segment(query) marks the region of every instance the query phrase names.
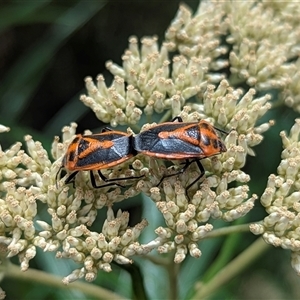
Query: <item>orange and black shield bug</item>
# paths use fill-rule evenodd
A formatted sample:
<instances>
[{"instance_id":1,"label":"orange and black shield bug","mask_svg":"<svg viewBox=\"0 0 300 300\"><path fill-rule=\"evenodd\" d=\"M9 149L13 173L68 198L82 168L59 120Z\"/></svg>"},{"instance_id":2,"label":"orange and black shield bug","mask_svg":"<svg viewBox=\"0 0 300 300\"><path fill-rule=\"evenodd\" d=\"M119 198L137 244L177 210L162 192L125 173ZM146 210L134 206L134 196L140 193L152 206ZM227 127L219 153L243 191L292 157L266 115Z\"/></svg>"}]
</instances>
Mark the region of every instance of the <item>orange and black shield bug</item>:
<instances>
[{"instance_id":1,"label":"orange and black shield bug","mask_svg":"<svg viewBox=\"0 0 300 300\"><path fill-rule=\"evenodd\" d=\"M105 127L100 134L85 135L77 134L69 146L65 155L62 161L62 167L61 167L73 172L66 178L65 183L67 184L74 181L76 174L80 171L90 171L90 175L92 186L95 188L99 188L114 185L120 185L114 181L133 179L142 177L143 176L134 177L118 178L108 179L101 173L101 169L108 169L120 164L134 156L136 152L133 147L132 135L119 131L115 131ZM106 184L98 186L93 173L96 169L101 179L106 182Z\"/></svg>"},{"instance_id":2,"label":"orange and black shield bug","mask_svg":"<svg viewBox=\"0 0 300 300\"><path fill-rule=\"evenodd\" d=\"M185 166L178 172L174 174L164 176L159 183L160 184L164 178L176 175L185 171L191 163L196 162L200 171L199 177L186 187L186 191L197 181L203 176L205 172L200 160L209 157L222 153L227 151L227 150L223 142L217 134L217 131L228 134L224 131L216 128L206 121L201 119L199 122L182 122L181 117L175 117L172 121L159 124L142 132L134 137L133 141L135 150L140 153L150 156L170 160L186 160ZM173 122L177 120L179 122Z\"/></svg>"}]
</instances>

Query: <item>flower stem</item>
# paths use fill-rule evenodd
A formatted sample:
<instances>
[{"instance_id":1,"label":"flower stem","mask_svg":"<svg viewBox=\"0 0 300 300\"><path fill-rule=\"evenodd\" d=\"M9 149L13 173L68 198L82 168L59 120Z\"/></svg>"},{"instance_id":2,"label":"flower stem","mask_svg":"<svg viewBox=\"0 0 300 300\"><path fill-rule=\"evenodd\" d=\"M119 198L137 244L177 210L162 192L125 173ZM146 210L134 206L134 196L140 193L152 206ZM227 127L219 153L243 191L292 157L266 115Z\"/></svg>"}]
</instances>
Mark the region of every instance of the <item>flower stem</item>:
<instances>
[{"instance_id":1,"label":"flower stem","mask_svg":"<svg viewBox=\"0 0 300 300\"><path fill-rule=\"evenodd\" d=\"M169 121L170 123L172 115L171 114L171 110L169 110L161 117L163 118L161 118L159 123L160 123L164 122Z\"/></svg>"},{"instance_id":2,"label":"flower stem","mask_svg":"<svg viewBox=\"0 0 300 300\"><path fill-rule=\"evenodd\" d=\"M250 223L248 224L235 225L219 228L214 230L208 233L203 239L213 238L231 234L236 233L247 232L251 231L249 229L249 225L253 223Z\"/></svg>"},{"instance_id":3,"label":"flower stem","mask_svg":"<svg viewBox=\"0 0 300 300\"><path fill-rule=\"evenodd\" d=\"M218 274L214 276L212 280L206 284L200 283L201 282L196 283L195 292L193 299L202 299L210 295L227 282L240 273L252 262L265 252L271 247L261 238L259 238L242 253L221 270Z\"/></svg>"},{"instance_id":4,"label":"flower stem","mask_svg":"<svg viewBox=\"0 0 300 300\"><path fill-rule=\"evenodd\" d=\"M174 300L178 299L178 276L180 265L174 263L173 258L170 262L168 270L169 289L169 295L168 299L172 299Z\"/></svg>"},{"instance_id":5,"label":"flower stem","mask_svg":"<svg viewBox=\"0 0 300 300\"><path fill-rule=\"evenodd\" d=\"M62 278L49 274L45 272L33 269L29 269L25 272L21 272L20 267L10 263L6 265L5 273L5 277L20 280L32 282L36 282L47 285L53 287L63 289L75 289L79 290L87 296L92 297L96 299L125 299L121 297L121 296L95 285L83 282L77 281L69 285L62 284Z\"/></svg>"},{"instance_id":6,"label":"flower stem","mask_svg":"<svg viewBox=\"0 0 300 300\"><path fill-rule=\"evenodd\" d=\"M146 256L143 258L152 262L152 263L159 266L168 267L169 263L169 260L165 257L150 255Z\"/></svg>"}]
</instances>

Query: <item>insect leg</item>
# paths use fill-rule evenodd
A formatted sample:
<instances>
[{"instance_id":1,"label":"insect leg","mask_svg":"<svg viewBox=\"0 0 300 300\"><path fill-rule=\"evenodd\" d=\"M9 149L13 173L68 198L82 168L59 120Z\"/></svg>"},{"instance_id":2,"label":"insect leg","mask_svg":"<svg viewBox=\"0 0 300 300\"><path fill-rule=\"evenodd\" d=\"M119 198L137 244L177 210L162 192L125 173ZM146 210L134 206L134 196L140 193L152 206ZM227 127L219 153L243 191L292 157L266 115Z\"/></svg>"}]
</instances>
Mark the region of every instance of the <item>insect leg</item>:
<instances>
[{"instance_id":1,"label":"insect leg","mask_svg":"<svg viewBox=\"0 0 300 300\"><path fill-rule=\"evenodd\" d=\"M109 179L103 175L101 171L99 170L97 171L101 179L105 182L107 182L107 184L102 185L98 186L96 183L96 181L94 175L92 171L90 171L91 182L93 187L95 188L99 188L116 185L117 186L124 188L124 186L120 184L119 184L115 181L119 181L133 179L137 179L143 177L144 175L139 176L135 176L119 178L115 178Z\"/></svg>"},{"instance_id":2,"label":"insect leg","mask_svg":"<svg viewBox=\"0 0 300 300\"><path fill-rule=\"evenodd\" d=\"M164 179L170 177L175 176L181 174L186 171L186 170L190 164L194 162L194 160L188 161L190 160L186 160L185 164L182 169L179 169L181 170L177 172L172 174L164 175L161 179L157 185L158 187L161 184Z\"/></svg>"},{"instance_id":3,"label":"insect leg","mask_svg":"<svg viewBox=\"0 0 300 300\"><path fill-rule=\"evenodd\" d=\"M192 162L196 162L197 165L200 171L200 175L191 183L186 187L186 193L190 187L191 189L191 187L199 180L204 176L205 172L204 168L199 159L195 159L197 160L192 160Z\"/></svg>"},{"instance_id":4,"label":"insect leg","mask_svg":"<svg viewBox=\"0 0 300 300\"><path fill-rule=\"evenodd\" d=\"M61 171L64 166L62 165L61 165L57 173L56 174L55 180L56 182L56 189L58 189L58 182L59 178L58 180L59 174L61 174Z\"/></svg>"},{"instance_id":5,"label":"insect leg","mask_svg":"<svg viewBox=\"0 0 300 300\"><path fill-rule=\"evenodd\" d=\"M97 185L96 182L95 177L93 171L90 171L90 175L91 183L94 189L95 188L100 188L116 185L122 187L124 186L118 184L118 183L113 182L102 185ZM110 180L108 179L102 174L100 170L98 170L98 173L101 179L106 182Z\"/></svg>"},{"instance_id":6,"label":"insect leg","mask_svg":"<svg viewBox=\"0 0 300 300\"><path fill-rule=\"evenodd\" d=\"M64 166L60 166L60 167L56 175L55 179L56 183L58 180L58 176L60 173L63 167Z\"/></svg>"},{"instance_id":7,"label":"insect leg","mask_svg":"<svg viewBox=\"0 0 300 300\"><path fill-rule=\"evenodd\" d=\"M109 179L104 176L101 172L102 171L98 170L98 173L101 179L106 182L110 182L119 181L133 179L138 179L144 177L144 175L136 176L125 177L119 178L113 178ZM120 186L122 187L121 184ZM118 185L117 183L116 185Z\"/></svg>"},{"instance_id":8,"label":"insect leg","mask_svg":"<svg viewBox=\"0 0 300 300\"><path fill-rule=\"evenodd\" d=\"M179 116L178 116L174 118L173 117L172 122L176 122L174 121L178 120L178 122L183 122L182 118Z\"/></svg>"},{"instance_id":9,"label":"insect leg","mask_svg":"<svg viewBox=\"0 0 300 300\"><path fill-rule=\"evenodd\" d=\"M104 127L101 132L103 133L108 131L112 131L114 130L109 127Z\"/></svg>"},{"instance_id":10,"label":"insect leg","mask_svg":"<svg viewBox=\"0 0 300 300\"><path fill-rule=\"evenodd\" d=\"M98 172L98 173L101 179L106 182L115 181L119 181L132 179L136 179L144 177L146 175L136 176L125 177L119 178L106 178L100 171L99 169ZM115 183L115 184L120 186L123 187L122 185Z\"/></svg>"},{"instance_id":11,"label":"insect leg","mask_svg":"<svg viewBox=\"0 0 300 300\"><path fill-rule=\"evenodd\" d=\"M214 129L223 134L228 135L229 133L228 132L218 128L214 126L213 127Z\"/></svg>"},{"instance_id":12,"label":"insect leg","mask_svg":"<svg viewBox=\"0 0 300 300\"><path fill-rule=\"evenodd\" d=\"M65 183L66 184L73 183L73 187L75 188L75 176L77 175L78 171L76 171L72 173L66 178Z\"/></svg>"}]
</instances>

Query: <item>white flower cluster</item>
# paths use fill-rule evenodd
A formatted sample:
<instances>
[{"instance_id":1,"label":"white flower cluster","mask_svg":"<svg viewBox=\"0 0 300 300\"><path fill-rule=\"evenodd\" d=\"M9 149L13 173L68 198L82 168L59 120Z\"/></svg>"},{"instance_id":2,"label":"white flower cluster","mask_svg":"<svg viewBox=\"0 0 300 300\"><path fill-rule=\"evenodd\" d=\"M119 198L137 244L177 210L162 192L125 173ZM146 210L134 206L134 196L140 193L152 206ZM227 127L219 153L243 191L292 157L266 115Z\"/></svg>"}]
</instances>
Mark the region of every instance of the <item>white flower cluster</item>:
<instances>
[{"instance_id":1,"label":"white flower cluster","mask_svg":"<svg viewBox=\"0 0 300 300\"><path fill-rule=\"evenodd\" d=\"M208 70L205 78L211 81L219 81L223 75L219 73L212 73L212 71L219 71L229 67L231 73L229 77L231 84L246 83L258 90L277 89L279 93L279 99L284 101L287 106L292 107L299 112L300 108L299 90L300 91L299 79L300 29L300 24L296 16L300 15L300 7L298 2L286 1L264 1L260 2L256 1L201 1L197 11L193 16L190 9L183 5L180 8L177 15L166 32L166 40L174 44L180 53L188 57L195 57L208 60ZM229 46L220 45L220 40L225 38ZM232 44L232 49L229 49Z\"/></svg>"},{"instance_id":2,"label":"white flower cluster","mask_svg":"<svg viewBox=\"0 0 300 300\"><path fill-rule=\"evenodd\" d=\"M47 173L49 175L51 164L46 151L43 148L40 142L34 142L30 136L25 137L28 148L29 156L25 151L20 149L22 145L19 141L4 152L0 147L0 193L0 219L1 229L0 240L1 244L5 246L8 253L8 257L18 255L20 260L22 270L26 270L29 265L29 261L35 256L36 252L35 244L36 244L37 233L34 224L34 219L37 214L37 199L41 190L47 188Z\"/></svg>"},{"instance_id":3,"label":"white flower cluster","mask_svg":"<svg viewBox=\"0 0 300 300\"><path fill-rule=\"evenodd\" d=\"M291 12L289 2L282 2L282 10L274 11L274 8L266 3L254 3L245 1L227 5L227 21L229 25L229 36L226 38L228 43L233 44L233 48L230 54L230 64L232 73L237 75L245 80L250 86L254 86L258 89L268 89L273 88L284 89L290 81L289 69L293 69L292 63L288 62L291 58L295 58L300 52L299 41L300 43L300 23L291 24L288 14L293 15L300 13L300 8L298 4L293 4L294 10Z\"/></svg>"},{"instance_id":4,"label":"white flower cluster","mask_svg":"<svg viewBox=\"0 0 300 300\"><path fill-rule=\"evenodd\" d=\"M111 208L109 208L101 233L93 232L89 230L86 226L82 225L73 228L69 231L64 230L60 237L64 241L62 247L64 251L58 251L56 256L60 258L72 258L76 263L83 264L82 268L74 270L71 274L64 278L63 282L67 284L79 278L83 277L88 281L92 281L96 279L98 271L101 270L108 272L112 271L111 264L113 261L119 264L129 264L133 262L128 258L134 255L146 255L149 251L140 245L137 241L142 231L147 224L145 220L137 224L132 228L128 227L129 213L118 211L116 218Z\"/></svg>"},{"instance_id":5,"label":"white flower cluster","mask_svg":"<svg viewBox=\"0 0 300 300\"><path fill-rule=\"evenodd\" d=\"M207 61L208 65L209 71L217 71L226 67L228 67L228 60L221 58L221 56L227 53L228 49L226 46L220 45L220 39L227 33L228 25L224 17L225 13L224 7L224 3L220 2L201 1L197 11L193 17L192 12L186 5L181 5L176 16L165 33L166 40L173 43L181 54L191 58L196 57ZM217 82L224 77L222 74L216 73L208 73L207 76L210 82Z\"/></svg>"},{"instance_id":6,"label":"white flower cluster","mask_svg":"<svg viewBox=\"0 0 300 300\"><path fill-rule=\"evenodd\" d=\"M292 258L291 263L296 272L300 275L300 205L299 201L300 195L300 180L299 176L300 170L300 119L296 119L295 123L291 129L288 137L285 132L281 132L281 136L283 144L282 159L277 170L278 175L270 174L268 181L267 186L260 200L268 213L261 224L251 224L250 229L255 234L261 234L266 242L275 246L284 248L292 251Z\"/></svg>"},{"instance_id":7,"label":"white flower cluster","mask_svg":"<svg viewBox=\"0 0 300 300\"><path fill-rule=\"evenodd\" d=\"M155 112L160 114L166 110L171 110L173 117L178 116L187 99L192 97L205 88L206 84L204 76L207 70L207 60L194 57L190 59L180 55L174 57L172 63L168 57L168 50L173 47L171 43L163 43L161 49L159 49L156 37L142 39L142 45L140 51L138 47L138 42L135 37L131 37L129 41L129 50L126 50L123 56L123 66L122 68L111 62L105 64L111 73L115 75L115 79L110 87L106 86L102 75L98 76L96 86L90 77L86 78L86 87L88 92L88 96L85 95L81 96L81 101L92 109L98 118L104 122L109 123L113 126L128 124L137 124L142 114L151 115Z\"/></svg>"}]
</instances>

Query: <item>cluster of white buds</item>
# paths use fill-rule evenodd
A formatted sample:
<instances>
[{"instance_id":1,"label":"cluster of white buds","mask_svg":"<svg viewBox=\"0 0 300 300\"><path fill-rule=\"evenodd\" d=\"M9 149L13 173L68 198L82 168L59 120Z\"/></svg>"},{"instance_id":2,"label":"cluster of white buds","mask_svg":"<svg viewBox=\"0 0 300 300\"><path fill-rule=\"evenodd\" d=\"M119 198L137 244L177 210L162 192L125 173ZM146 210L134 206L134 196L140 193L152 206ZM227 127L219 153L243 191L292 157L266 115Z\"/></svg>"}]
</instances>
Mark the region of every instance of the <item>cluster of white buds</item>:
<instances>
[{"instance_id":1,"label":"cluster of white buds","mask_svg":"<svg viewBox=\"0 0 300 300\"><path fill-rule=\"evenodd\" d=\"M6 247L7 255L8 257L19 256L22 270L26 270L29 265L29 261L35 256L36 250L34 244L34 240L36 233L33 220L37 213L37 205L35 197L31 191L21 187L16 188L15 183L6 181L3 185L6 189L6 193L5 198L1 199L0 214L1 233L0 234L0 243Z\"/></svg>"},{"instance_id":2,"label":"cluster of white buds","mask_svg":"<svg viewBox=\"0 0 300 300\"><path fill-rule=\"evenodd\" d=\"M260 90L273 88L286 89L290 81L290 73L294 68L291 59L296 58L300 52L299 44L300 38L300 26L299 22L291 22L295 15L300 14L300 9L298 3L284 2L280 2L280 9L274 11L273 2L271 6L267 1L260 3L256 3L245 1L236 3L232 2L225 5L229 34L226 41L234 46L229 56L230 68L231 72L247 82L248 85L253 86Z\"/></svg>"},{"instance_id":3,"label":"cluster of white buds","mask_svg":"<svg viewBox=\"0 0 300 300\"><path fill-rule=\"evenodd\" d=\"M18 256L20 261L22 270L26 270L29 266L29 262L36 254L35 242L34 241L37 234L34 224L34 219L37 214L37 204L41 189L45 188L48 181L44 182L43 174L48 172L51 164L46 151L43 148L40 142L34 142L30 136L26 136L25 139L28 149L29 156L21 147L22 143L18 142L11 146L8 150L4 151L0 148L0 189L1 193L0 200L1 204L0 209L0 218L1 230L0 243L5 247L9 257ZM0 125L2 133L9 130L4 126Z\"/></svg>"},{"instance_id":4,"label":"cluster of white buds","mask_svg":"<svg viewBox=\"0 0 300 300\"><path fill-rule=\"evenodd\" d=\"M211 176L201 184L191 200L188 199L187 195L188 191L183 187L182 182L188 182L195 179L188 174L194 174L191 172L181 176L180 180L173 177L166 179L163 183L163 192L160 192L158 187L152 187L150 197L156 200L156 205L163 216L167 227L158 227L155 232L158 236L156 239L143 246L150 249L156 246L158 253L166 253L175 251L174 262L179 263L183 261L188 253L193 257L198 258L202 255L199 247L198 242L206 236L213 228L212 224L207 223L211 218L216 219L222 219L229 222L233 221L247 214L252 208L257 197L254 195L248 199L248 186L244 185L237 188L231 188L226 190L227 184L232 180L237 180L246 182L250 178L246 174L237 171L233 171L224 175L215 189L214 186L219 179L215 176ZM164 195L166 201L162 201Z\"/></svg>"},{"instance_id":5,"label":"cluster of white buds","mask_svg":"<svg viewBox=\"0 0 300 300\"><path fill-rule=\"evenodd\" d=\"M262 134L266 131L273 125L273 121L256 126L257 122L271 108L270 99L270 95L267 94L259 98L255 98L255 89L251 88L245 93L240 89L233 89L229 84L227 80L222 80L218 86L208 85L206 90L202 95L198 94L200 104L194 103L190 104L191 108L197 112L192 114L192 118L188 118L189 120L202 119L206 119L221 126L229 131L234 129L238 132L240 144L244 147L247 153L253 155L253 150L250 148L259 144L263 138ZM184 119L186 115L184 110L181 115Z\"/></svg>"},{"instance_id":6,"label":"cluster of white buds","mask_svg":"<svg viewBox=\"0 0 300 300\"><path fill-rule=\"evenodd\" d=\"M221 58L220 57L228 52L227 47L220 45L220 38L227 32L228 25L224 19L224 3L219 3L207 1L201 1L197 11L193 17L192 12L186 5L180 5L178 12L174 19L171 23L165 34L165 39L175 45L179 52L186 56L191 58L194 57L207 60L209 71L217 71L226 67L228 67L228 60ZM211 82L218 82L225 76L219 73L207 73L206 78Z\"/></svg>"},{"instance_id":7,"label":"cluster of white buds","mask_svg":"<svg viewBox=\"0 0 300 300\"><path fill-rule=\"evenodd\" d=\"M182 55L175 56L171 62L168 56L170 50L174 48L173 43L163 43L160 49L159 48L156 37L150 38L145 38L141 40L141 49L138 48L138 41L136 37L129 38L129 48L122 57L123 61L123 68L109 61L106 65L110 72L116 76L110 88L106 86L102 75L98 76L96 86L90 77L86 78L86 87L89 94L81 96L81 101L92 109L98 118L104 122L112 124L110 126L137 124L142 114L151 115L155 112L160 113L166 110L171 110L173 117L177 116L180 112L187 99L191 98L201 91L206 88L206 82L204 76L207 71L208 60L195 57L189 58Z\"/></svg>"},{"instance_id":8,"label":"cluster of white buds","mask_svg":"<svg viewBox=\"0 0 300 300\"><path fill-rule=\"evenodd\" d=\"M62 241L62 251L56 252L56 257L61 258L69 258L82 265L82 268L74 270L71 274L64 278L63 282L67 284L84 276L87 281L93 281L97 276L98 271L101 270L108 272L112 271L111 263L115 262L119 264L128 264L132 263L131 256L136 255L144 255L150 252L138 243L138 239L142 231L147 224L147 221L143 220L132 228L128 227L129 213L118 211L116 218L111 208L108 208L107 217L103 225L101 233L90 231L86 226L82 225L77 226L67 231L61 232L59 237Z\"/></svg>"},{"instance_id":9,"label":"cluster of white buds","mask_svg":"<svg viewBox=\"0 0 300 300\"><path fill-rule=\"evenodd\" d=\"M284 90L282 94L283 94L283 98L285 102L285 103L288 107L292 107L295 111L299 113L300 111L300 59L298 58L295 63L290 65L288 72L289 77L289 81L286 88Z\"/></svg>"},{"instance_id":10,"label":"cluster of white buds","mask_svg":"<svg viewBox=\"0 0 300 300\"><path fill-rule=\"evenodd\" d=\"M260 199L262 204L266 209L268 215L261 224L253 224L249 227L254 234L261 234L266 242L275 246L292 250L292 256L291 263L296 272L300 275L300 206L299 202L300 194L300 180L299 176L300 168L300 119L296 119L295 123L291 129L288 137L285 132L281 132L281 136L284 150L282 152L282 159L277 169L277 175L271 174L268 180L267 186Z\"/></svg>"}]
</instances>

